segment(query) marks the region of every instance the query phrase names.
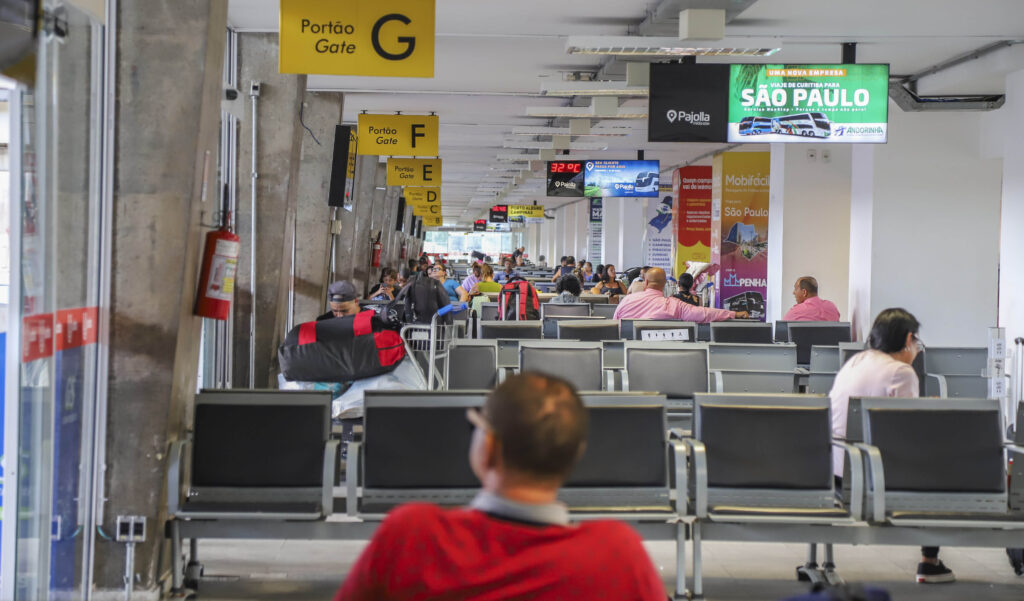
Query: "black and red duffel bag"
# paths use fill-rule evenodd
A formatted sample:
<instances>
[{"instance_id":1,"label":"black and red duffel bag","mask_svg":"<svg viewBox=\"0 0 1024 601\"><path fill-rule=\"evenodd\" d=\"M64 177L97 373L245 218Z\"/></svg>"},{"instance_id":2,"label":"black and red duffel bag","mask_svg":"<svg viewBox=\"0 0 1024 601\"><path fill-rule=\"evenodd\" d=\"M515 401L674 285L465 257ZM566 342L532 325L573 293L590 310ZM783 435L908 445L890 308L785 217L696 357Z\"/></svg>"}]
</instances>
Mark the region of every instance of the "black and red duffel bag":
<instances>
[{"instance_id":1,"label":"black and red duffel bag","mask_svg":"<svg viewBox=\"0 0 1024 601\"><path fill-rule=\"evenodd\" d=\"M304 323L297 326L288 333L278 352L280 367L285 378L291 381L330 382L343 382L376 376L393 371L406 355L406 350L398 332L387 328L373 311L367 310L354 315Z\"/></svg>"}]
</instances>

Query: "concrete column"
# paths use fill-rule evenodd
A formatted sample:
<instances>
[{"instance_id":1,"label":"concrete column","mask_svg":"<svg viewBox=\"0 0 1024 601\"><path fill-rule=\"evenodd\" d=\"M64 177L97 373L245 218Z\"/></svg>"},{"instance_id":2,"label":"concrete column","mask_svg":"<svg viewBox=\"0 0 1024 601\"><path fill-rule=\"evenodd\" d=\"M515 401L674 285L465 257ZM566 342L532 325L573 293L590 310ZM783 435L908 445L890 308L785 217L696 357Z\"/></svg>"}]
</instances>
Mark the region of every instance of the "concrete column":
<instances>
[{"instance_id":1,"label":"concrete column","mask_svg":"<svg viewBox=\"0 0 1024 601\"><path fill-rule=\"evenodd\" d=\"M377 270L370 267L371 252L370 239L377 233L371 229L371 218L374 201L377 173L378 156L358 156L356 163L356 176L353 198L354 207L352 213L344 212L343 227L340 243L343 251L348 250L348 256L338 257L338 263L345 266L338 275L349 275L339 279L350 279L358 291L365 293L370 282L376 282L378 275Z\"/></svg>"},{"instance_id":2,"label":"concrete column","mask_svg":"<svg viewBox=\"0 0 1024 601\"><path fill-rule=\"evenodd\" d=\"M261 90L257 110L256 249L256 287L250 280L250 259L252 251L251 210L252 103L246 102L246 112L240 123L238 160L239 166L237 232L241 238L236 297L235 317L234 380L236 386L246 387L249 380L250 317L254 289L256 315L254 385L259 388L277 384L269 379L272 361L276 356L274 342L278 337L278 307L281 300L282 265L287 267L286 257L290 255L291 228L298 191L297 183L303 135L307 135L299 122L299 113L305 94L306 76L278 73L278 42L276 33L243 33L238 36L240 80L244 92L249 89L249 81L261 81Z\"/></svg>"},{"instance_id":3,"label":"concrete column","mask_svg":"<svg viewBox=\"0 0 1024 601\"><path fill-rule=\"evenodd\" d=\"M1024 103L1024 71L1018 71L1009 75L1006 80L1007 103L999 112L1003 114L998 128L993 129L991 139L1003 138L1001 153L1003 158L1000 249L999 260L999 325L1006 328L1006 339L1010 346L1017 337L1024 336L1024 237L1021 233L1024 229L1024 171L1020 167L1024 162Z\"/></svg>"},{"instance_id":4,"label":"concrete column","mask_svg":"<svg viewBox=\"0 0 1024 601\"><path fill-rule=\"evenodd\" d=\"M307 92L303 106L303 121L313 133L303 132L297 198L294 288L295 295L294 320L296 324L311 320L324 311L329 275L330 223L331 209L327 203L331 177L335 126L341 121L343 98L341 94L333 93Z\"/></svg>"},{"instance_id":5,"label":"concrete column","mask_svg":"<svg viewBox=\"0 0 1024 601\"><path fill-rule=\"evenodd\" d=\"M106 489L107 502L102 520L105 532L113 532L117 514L147 516L149 525L146 542L136 545L136 598L158 598L158 550L165 544L162 536L165 463L168 442L182 435L188 406L195 391L201 320L191 315L197 277L201 237L200 212L210 210L210 203L203 204L204 176L216 170L227 5L206 0L183 3L160 0L138 0L120 5L117 27L115 182L112 245L112 266L108 395ZM95 583L99 593L122 589L126 546L97 539Z\"/></svg>"}]
</instances>

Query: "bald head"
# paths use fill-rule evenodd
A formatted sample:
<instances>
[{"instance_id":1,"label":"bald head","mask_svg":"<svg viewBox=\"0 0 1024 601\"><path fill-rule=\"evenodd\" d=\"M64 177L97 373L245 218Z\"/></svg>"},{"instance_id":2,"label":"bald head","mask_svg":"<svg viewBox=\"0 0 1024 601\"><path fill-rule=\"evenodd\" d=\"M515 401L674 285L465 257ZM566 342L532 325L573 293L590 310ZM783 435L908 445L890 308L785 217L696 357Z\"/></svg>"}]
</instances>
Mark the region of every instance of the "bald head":
<instances>
[{"instance_id":1,"label":"bald head","mask_svg":"<svg viewBox=\"0 0 1024 601\"><path fill-rule=\"evenodd\" d=\"M646 282L646 287L663 291L666 284L666 273L662 268L652 267L646 273L644 277Z\"/></svg>"}]
</instances>

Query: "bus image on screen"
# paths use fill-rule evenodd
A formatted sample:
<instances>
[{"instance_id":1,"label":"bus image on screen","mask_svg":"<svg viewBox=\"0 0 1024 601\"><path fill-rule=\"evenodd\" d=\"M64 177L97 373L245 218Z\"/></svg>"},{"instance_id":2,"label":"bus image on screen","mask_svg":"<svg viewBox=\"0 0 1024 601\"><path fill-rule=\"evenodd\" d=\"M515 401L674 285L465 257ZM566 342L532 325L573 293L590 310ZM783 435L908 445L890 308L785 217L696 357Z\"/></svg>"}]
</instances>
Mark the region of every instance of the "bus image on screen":
<instances>
[{"instance_id":1,"label":"bus image on screen","mask_svg":"<svg viewBox=\"0 0 1024 601\"><path fill-rule=\"evenodd\" d=\"M810 137L825 138L831 136L831 125L825 114L819 112L788 115L771 119L775 122L778 133Z\"/></svg>"},{"instance_id":2,"label":"bus image on screen","mask_svg":"<svg viewBox=\"0 0 1024 601\"><path fill-rule=\"evenodd\" d=\"M779 127L775 119L764 117L757 117L749 116L742 119L739 124L739 135L755 135L776 133L779 131Z\"/></svg>"},{"instance_id":3,"label":"bus image on screen","mask_svg":"<svg viewBox=\"0 0 1024 601\"><path fill-rule=\"evenodd\" d=\"M652 192L656 194L659 189L659 174L656 172L641 172L636 177L634 191L637 194L648 194Z\"/></svg>"}]
</instances>

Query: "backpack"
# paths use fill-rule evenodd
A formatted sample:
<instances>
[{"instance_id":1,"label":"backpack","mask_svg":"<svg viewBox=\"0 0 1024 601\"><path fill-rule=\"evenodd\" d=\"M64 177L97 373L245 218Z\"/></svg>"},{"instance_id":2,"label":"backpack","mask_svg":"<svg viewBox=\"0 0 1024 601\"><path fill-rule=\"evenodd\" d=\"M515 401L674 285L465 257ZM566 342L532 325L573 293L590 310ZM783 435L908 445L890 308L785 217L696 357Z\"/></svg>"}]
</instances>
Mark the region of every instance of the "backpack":
<instances>
[{"instance_id":1,"label":"backpack","mask_svg":"<svg viewBox=\"0 0 1024 601\"><path fill-rule=\"evenodd\" d=\"M539 298L536 290L529 281L519 276L513 276L504 283L499 293L498 301L499 305L498 315L500 320L540 320L540 309Z\"/></svg>"},{"instance_id":2,"label":"backpack","mask_svg":"<svg viewBox=\"0 0 1024 601\"><path fill-rule=\"evenodd\" d=\"M402 289L394 302L404 301L404 323L409 324L430 324L432 318L439 309L450 304L448 293L439 281L422 272L418 272L414 278ZM450 324L452 319L449 314L438 319L438 323Z\"/></svg>"},{"instance_id":3,"label":"backpack","mask_svg":"<svg viewBox=\"0 0 1024 601\"><path fill-rule=\"evenodd\" d=\"M393 371L406 355L406 350L399 333L386 328L372 310L366 310L354 315L334 318L300 324L292 329L278 349L278 357L282 373L286 379L293 381L328 382L343 382L376 376Z\"/></svg>"}]
</instances>

